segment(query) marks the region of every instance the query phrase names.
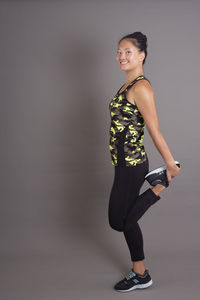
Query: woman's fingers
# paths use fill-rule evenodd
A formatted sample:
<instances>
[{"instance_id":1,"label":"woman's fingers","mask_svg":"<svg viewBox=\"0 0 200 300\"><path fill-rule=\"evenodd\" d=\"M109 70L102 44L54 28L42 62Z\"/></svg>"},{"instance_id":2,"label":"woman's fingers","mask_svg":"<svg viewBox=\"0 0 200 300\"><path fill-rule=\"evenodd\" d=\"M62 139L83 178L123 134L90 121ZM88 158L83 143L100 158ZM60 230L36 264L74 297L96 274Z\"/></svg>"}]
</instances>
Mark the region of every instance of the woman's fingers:
<instances>
[{"instance_id":1,"label":"woman's fingers","mask_svg":"<svg viewBox=\"0 0 200 300\"><path fill-rule=\"evenodd\" d=\"M171 177L169 170L167 168L167 172L166 170L167 174L168 182L171 183L171 179L172 175Z\"/></svg>"}]
</instances>

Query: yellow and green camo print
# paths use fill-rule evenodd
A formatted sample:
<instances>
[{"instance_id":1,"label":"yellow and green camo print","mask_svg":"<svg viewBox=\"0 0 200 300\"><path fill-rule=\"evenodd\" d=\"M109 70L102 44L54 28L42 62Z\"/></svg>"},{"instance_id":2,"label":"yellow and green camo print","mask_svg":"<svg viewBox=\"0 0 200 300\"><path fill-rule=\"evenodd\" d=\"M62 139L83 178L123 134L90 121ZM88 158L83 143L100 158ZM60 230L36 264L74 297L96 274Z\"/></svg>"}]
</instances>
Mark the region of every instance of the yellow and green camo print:
<instances>
[{"instance_id":1,"label":"yellow and green camo print","mask_svg":"<svg viewBox=\"0 0 200 300\"><path fill-rule=\"evenodd\" d=\"M147 159L147 155L143 144L144 130L145 123L143 118L136 105L132 104L131 102L126 99L126 93L128 89L136 82L141 79L145 79L149 81L144 75L140 75L140 76L130 83L124 91L119 94L120 89L114 97L109 104L109 108L111 120L110 129L109 134L110 132L109 148L111 155L111 159L112 165L117 166L135 166L138 164L142 163Z\"/></svg>"}]
</instances>

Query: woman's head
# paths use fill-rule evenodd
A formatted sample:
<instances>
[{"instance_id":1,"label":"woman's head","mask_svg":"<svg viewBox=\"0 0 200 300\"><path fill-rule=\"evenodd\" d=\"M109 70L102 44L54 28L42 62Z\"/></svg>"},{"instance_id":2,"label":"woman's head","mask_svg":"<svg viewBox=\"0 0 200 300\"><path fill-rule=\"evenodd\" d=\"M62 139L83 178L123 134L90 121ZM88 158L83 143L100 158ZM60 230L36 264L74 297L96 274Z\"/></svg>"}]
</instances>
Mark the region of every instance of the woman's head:
<instances>
[{"instance_id":1,"label":"woman's head","mask_svg":"<svg viewBox=\"0 0 200 300\"><path fill-rule=\"evenodd\" d=\"M129 69L135 68L140 65L142 66L145 62L147 55L147 39L146 35L145 35L140 32L134 32L134 33L126 35L121 38L118 43L118 46L116 58L121 68L122 66L124 70ZM122 64L120 63L124 62L127 64Z\"/></svg>"}]
</instances>

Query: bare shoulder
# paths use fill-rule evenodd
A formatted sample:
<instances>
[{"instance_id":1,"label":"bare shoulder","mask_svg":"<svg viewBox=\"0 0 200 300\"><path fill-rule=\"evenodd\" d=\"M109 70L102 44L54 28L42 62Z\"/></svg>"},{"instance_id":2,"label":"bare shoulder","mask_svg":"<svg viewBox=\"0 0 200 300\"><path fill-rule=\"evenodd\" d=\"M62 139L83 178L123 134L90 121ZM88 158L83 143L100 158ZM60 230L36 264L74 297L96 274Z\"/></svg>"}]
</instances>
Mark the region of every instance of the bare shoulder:
<instances>
[{"instance_id":1,"label":"bare shoulder","mask_svg":"<svg viewBox=\"0 0 200 300\"><path fill-rule=\"evenodd\" d=\"M135 100L138 96L141 97L146 97L154 95L153 90L148 80L142 79L141 79L132 86L127 92L127 99L133 103L134 105L136 102L136 100Z\"/></svg>"},{"instance_id":2,"label":"bare shoulder","mask_svg":"<svg viewBox=\"0 0 200 300\"><path fill-rule=\"evenodd\" d=\"M140 80L133 85L130 89L133 93L136 92L143 92L141 91L146 92L144 91L149 92L153 92L153 90L148 80L142 79Z\"/></svg>"}]
</instances>

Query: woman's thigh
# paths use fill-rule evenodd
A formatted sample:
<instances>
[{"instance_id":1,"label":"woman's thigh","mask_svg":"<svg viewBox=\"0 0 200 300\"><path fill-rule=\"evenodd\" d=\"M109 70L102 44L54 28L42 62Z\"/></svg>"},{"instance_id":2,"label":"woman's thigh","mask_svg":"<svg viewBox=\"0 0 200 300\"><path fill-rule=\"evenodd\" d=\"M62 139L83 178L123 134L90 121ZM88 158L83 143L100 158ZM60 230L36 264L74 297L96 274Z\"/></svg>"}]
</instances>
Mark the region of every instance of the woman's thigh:
<instances>
[{"instance_id":1,"label":"woman's thigh","mask_svg":"<svg viewBox=\"0 0 200 300\"><path fill-rule=\"evenodd\" d=\"M128 212L130 208L139 194L141 187L145 180L144 176L148 173L149 167L149 163L147 159L146 161L141 164L135 166L129 167L122 166L124 167L116 166L115 168L114 179L113 184L110 195L109 204L109 215L110 223L119 227L122 228Z\"/></svg>"}]
</instances>

